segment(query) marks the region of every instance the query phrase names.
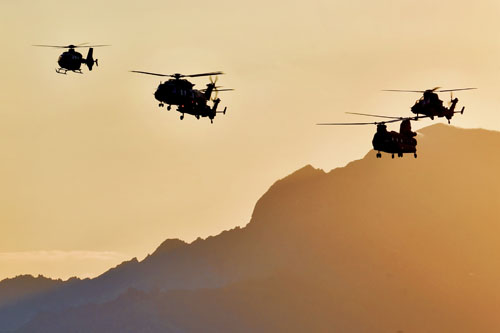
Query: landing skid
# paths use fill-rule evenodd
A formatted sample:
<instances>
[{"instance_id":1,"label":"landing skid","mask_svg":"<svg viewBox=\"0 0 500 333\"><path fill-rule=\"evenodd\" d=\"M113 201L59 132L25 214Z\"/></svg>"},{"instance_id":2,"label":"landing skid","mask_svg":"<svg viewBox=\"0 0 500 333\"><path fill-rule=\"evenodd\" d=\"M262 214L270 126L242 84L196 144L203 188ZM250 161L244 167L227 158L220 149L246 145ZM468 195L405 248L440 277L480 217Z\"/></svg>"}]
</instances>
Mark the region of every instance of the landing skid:
<instances>
[{"instance_id":1,"label":"landing skid","mask_svg":"<svg viewBox=\"0 0 500 333\"><path fill-rule=\"evenodd\" d=\"M381 158L382 156L381 152L377 152L376 157L377 158ZM404 156L404 153L397 153L397 155L400 159L401 158ZM393 152L391 155L392 159L394 159L395 155ZM415 159L416 157L417 159L417 154L416 152L413 154Z\"/></svg>"},{"instance_id":2,"label":"landing skid","mask_svg":"<svg viewBox=\"0 0 500 333\"><path fill-rule=\"evenodd\" d=\"M56 70L55 68L56 73L62 74L66 75L69 70L70 72L70 70L63 68L57 68ZM72 72L80 74L82 74L84 73L80 70L71 70Z\"/></svg>"}]
</instances>

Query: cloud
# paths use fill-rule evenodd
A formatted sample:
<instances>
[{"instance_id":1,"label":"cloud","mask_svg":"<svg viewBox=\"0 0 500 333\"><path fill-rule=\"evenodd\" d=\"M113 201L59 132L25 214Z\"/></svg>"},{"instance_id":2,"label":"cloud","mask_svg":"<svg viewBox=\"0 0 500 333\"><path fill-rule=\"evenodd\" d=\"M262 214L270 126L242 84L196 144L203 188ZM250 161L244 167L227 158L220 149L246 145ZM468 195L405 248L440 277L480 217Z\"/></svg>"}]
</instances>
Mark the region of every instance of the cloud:
<instances>
[{"instance_id":1,"label":"cloud","mask_svg":"<svg viewBox=\"0 0 500 333\"><path fill-rule=\"evenodd\" d=\"M0 262L13 261L38 261L36 262L45 261L51 262L58 261L64 261L68 260L73 261L87 260L96 261L113 261L126 259L125 255L117 252L109 251L72 251L50 250L43 250L41 251L30 251L8 252L0 252Z\"/></svg>"},{"instance_id":2,"label":"cloud","mask_svg":"<svg viewBox=\"0 0 500 333\"><path fill-rule=\"evenodd\" d=\"M109 269L130 258L127 254L110 251L84 251L41 250L37 251L0 252L0 279L26 274L30 274L36 276L41 274L47 277L56 278L67 279L74 276L82 278L98 276Z\"/></svg>"}]
</instances>

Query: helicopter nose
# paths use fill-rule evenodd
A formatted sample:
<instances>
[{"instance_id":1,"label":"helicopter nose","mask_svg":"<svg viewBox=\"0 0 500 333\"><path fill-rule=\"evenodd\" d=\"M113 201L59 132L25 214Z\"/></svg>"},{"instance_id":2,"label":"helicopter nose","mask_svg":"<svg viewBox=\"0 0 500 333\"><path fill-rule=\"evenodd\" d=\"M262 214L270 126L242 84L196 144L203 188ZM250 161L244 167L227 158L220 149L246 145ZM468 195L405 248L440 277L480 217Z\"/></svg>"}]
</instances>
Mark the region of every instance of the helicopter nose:
<instances>
[{"instance_id":1,"label":"helicopter nose","mask_svg":"<svg viewBox=\"0 0 500 333\"><path fill-rule=\"evenodd\" d=\"M60 56L59 57L57 62L60 67L63 67L63 63L64 63L62 55Z\"/></svg>"},{"instance_id":2,"label":"helicopter nose","mask_svg":"<svg viewBox=\"0 0 500 333\"><path fill-rule=\"evenodd\" d=\"M157 89L154 94L155 98L159 101L161 101L160 98L160 94L158 89Z\"/></svg>"}]
</instances>

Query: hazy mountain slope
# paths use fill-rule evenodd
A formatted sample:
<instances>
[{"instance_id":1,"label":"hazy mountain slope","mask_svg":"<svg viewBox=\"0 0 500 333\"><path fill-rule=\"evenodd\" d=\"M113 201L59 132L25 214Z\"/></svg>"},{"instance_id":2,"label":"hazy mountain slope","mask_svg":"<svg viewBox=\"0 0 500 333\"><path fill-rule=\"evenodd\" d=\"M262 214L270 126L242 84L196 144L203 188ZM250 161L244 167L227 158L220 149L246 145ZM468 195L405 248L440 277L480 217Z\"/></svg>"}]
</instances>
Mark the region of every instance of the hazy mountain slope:
<instances>
[{"instance_id":1,"label":"hazy mountain slope","mask_svg":"<svg viewBox=\"0 0 500 333\"><path fill-rule=\"evenodd\" d=\"M65 290L62 304L82 304L99 301L100 305L89 304L53 314L41 314L25 327L26 331L79 332L85 323L93 323L92 332L122 332L129 326L145 332L175 331L305 331L392 332L400 330L407 332L498 332L500 328L497 310L500 306L500 180L496 174L500 167L500 133L481 130L464 130L442 125L422 129L419 139L419 158L407 157L393 160L386 154L380 161L372 151L363 159L327 173L308 166L275 183L257 203L250 223L244 229L237 229L190 244L169 240L142 263L131 262L96 279ZM53 294L37 301L44 306L57 298ZM111 301L112 295L122 294L130 286L147 292L130 291ZM98 298L98 291L108 296Z\"/></svg>"},{"instance_id":2,"label":"hazy mountain slope","mask_svg":"<svg viewBox=\"0 0 500 333\"><path fill-rule=\"evenodd\" d=\"M43 314L26 326L20 332L82 332L86 331L109 332L187 332L192 331L215 332L236 331L240 332L281 331L306 330L324 326L326 318L319 316L308 317L304 316L302 320L296 321L285 320L287 307L303 307L305 301L322 299L325 305L328 295L317 286L302 286L300 281L288 275L285 277L277 277L241 282L237 284L215 289L183 290L158 293L156 292L147 293L131 289L115 300L104 305L84 306L66 311L60 315ZM300 286L303 293L290 293L290 288ZM262 289L270 291L262 293Z\"/></svg>"},{"instance_id":3,"label":"hazy mountain slope","mask_svg":"<svg viewBox=\"0 0 500 333\"><path fill-rule=\"evenodd\" d=\"M30 275L17 276L17 277L0 281L0 308L4 305L16 301L18 301L26 297L30 297L37 294L49 291L64 283L62 280L57 280L46 278L42 276L34 277Z\"/></svg>"},{"instance_id":4,"label":"hazy mountain slope","mask_svg":"<svg viewBox=\"0 0 500 333\"><path fill-rule=\"evenodd\" d=\"M25 307L24 304L34 304L35 299L41 299L55 291L62 286L71 286L80 281L80 279L74 278L65 281L52 279L41 276L35 277L28 275L23 275L10 279L5 279L0 282L0 322L3 329L11 329L16 327L15 323L27 321L38 312L38 307ZM22 308L21 312L16 309L19 303Z\"/></svg>"}]
</instances>

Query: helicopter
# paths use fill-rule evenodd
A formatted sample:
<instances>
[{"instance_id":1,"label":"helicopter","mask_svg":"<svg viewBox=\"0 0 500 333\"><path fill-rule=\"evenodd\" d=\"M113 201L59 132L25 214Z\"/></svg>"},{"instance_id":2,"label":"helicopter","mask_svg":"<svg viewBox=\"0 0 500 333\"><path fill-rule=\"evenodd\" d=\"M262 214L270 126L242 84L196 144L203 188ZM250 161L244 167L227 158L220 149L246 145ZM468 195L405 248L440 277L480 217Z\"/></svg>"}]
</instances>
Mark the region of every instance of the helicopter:
<instances>
[{"instance_id":1,"label":"helicopter","mask_svg":"<svg viewBox=\"0 0 500 333\"><path fill-rule=\"evenodd\" d=\"M456 104L458 103L458 98L453 98L453 91L459 91L476 89L478 88L468 88L450 89L440 90L440 86L435 88L422 91L416 90L384 90L382 91L399 92L408 92L421 93L424 95L411 107L411 111L418 116L421 114L430 117L433 121L435 117L445 117L449 122L456 112L457 113L463 114L465 107L464 107L459 111L455 111ZM443 106L443 101L439 99L437 92L451 92L451 98L448 107Z\"/></svg>"},{"instance_id":2,"label":"helicopter","mask_svg":"<svg viewBox=\"0 0 500 333\"><path fill-rule=\"evenodd\" d=\"M413 153L415 159L417 156L417 152L416 148L417 144L415 137L418 133L411 131L411 121L429 117L430 116L402 117L396 117L357 113L346 112L349 114L386 118L391 119L380 122L364 122L342 123L320 123L316 125L377 125L377 130L372 141L373 149L377 151L376 157L381 159L382 155L381 152L390 153L393 159L394 159L396 153L398 157L402 157L406 153ZM393 131L387 131L386 123L393 123L396 122L401 122L399 132Z\"/></svg>"},{"instance_id":3,"label":"helicopter","mask_svg":"<svg viewBox=\"0 0 500 333\"><path fill-rule=\"evenodd\" d=\"M167 103L167 110L171 110L172 105L177 105L177 111L181 113L180 119L183 120L185 114L190 114L194 116L198 119L201 117L208 117L212 123L217 113L226 113L227 107L220 111L217 108L221 100L217 97L218 91L230 91L234 89L220 89L221 87L215 85L218 79L217 75L221 75L225 73L219 71L214 72L186 75L178 73L172 74L161 74L134 70L130 72L165 77L171 77L171 79L160 83L154 94L155 98L160 102L158 107L163 107ZM210 82L204 90L193 89L194 84L183 78L201 77L203 76L210 76ZM207 105L209 101L213 102L212 106ZM215 99L211 96L215 91ZM214 74L215 80L211 79Z\"/></svg>"},{"instance_id":4,"label":"helicopter","mask_svg":"<svg viewBox=\"0 0 500 333\"><path fill-rule=\"evenodd\" d=\"M110 46L108 45L85 45L89 43L81 43L83 44L74 45L72 44L64 46L48 45L34 45L32 46L40 47L63 48L68 50L64 52L60 55L58 59L58 63L60 67L56 69L56 72L60 74L67 74L68 70L76 73L83 74L81 70L81 63L86 65L91 72L94 64L98 67L98 60L93 58L93 48L96 47ZM80 52L75 51L76 48L81 48L84 47L88 47L89 49L85 60Z\"/></svg>"}]
</instances>

